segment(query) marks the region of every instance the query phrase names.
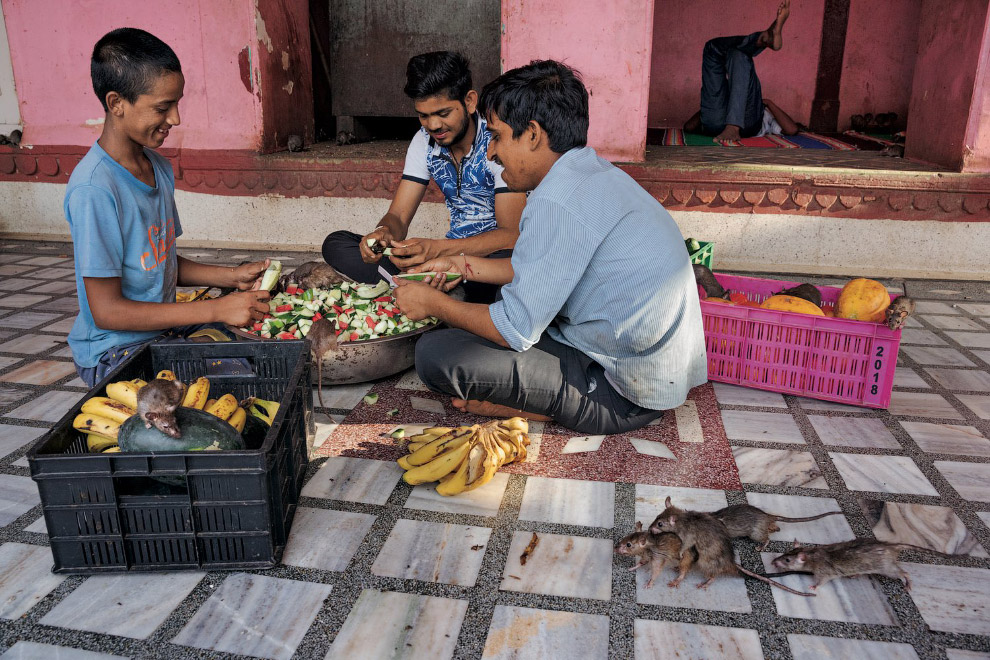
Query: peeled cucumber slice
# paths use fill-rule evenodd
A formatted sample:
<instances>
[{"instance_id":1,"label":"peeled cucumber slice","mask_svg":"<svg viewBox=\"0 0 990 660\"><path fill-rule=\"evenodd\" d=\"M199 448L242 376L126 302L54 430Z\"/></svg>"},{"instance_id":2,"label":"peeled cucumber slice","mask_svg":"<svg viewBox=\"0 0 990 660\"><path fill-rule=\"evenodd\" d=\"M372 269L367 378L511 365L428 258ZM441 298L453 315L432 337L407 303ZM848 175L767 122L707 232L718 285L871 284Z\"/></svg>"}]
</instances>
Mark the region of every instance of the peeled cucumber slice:
<instances>
[{"instance_id":1,"label":"peeled cucumber slice","mask_svg":"<svg viewBox=\"0 0 990 660\"><path fill-rule=\"evenodd\" d=\"M424 281L427 277L434 278L439 274L431 271L432 272L414 273L402 273L392 276L395 278L399 278L416 281ZM460 275L455 273L443 273L446 277L447 281L451 281L460 277Z\"/></svg>"},{"instance_id":2,"label":"peeled cucumber slice","mask_svg":"<svg viewBox=\"0 0 990 660\"><path fill-rule=\"evenodd\" d=\"M271 291L275 286L281 274L282 268L281 262L276 260L272 260L262 277L260 288L264 290Z\"/></svg>"}]
</instances>

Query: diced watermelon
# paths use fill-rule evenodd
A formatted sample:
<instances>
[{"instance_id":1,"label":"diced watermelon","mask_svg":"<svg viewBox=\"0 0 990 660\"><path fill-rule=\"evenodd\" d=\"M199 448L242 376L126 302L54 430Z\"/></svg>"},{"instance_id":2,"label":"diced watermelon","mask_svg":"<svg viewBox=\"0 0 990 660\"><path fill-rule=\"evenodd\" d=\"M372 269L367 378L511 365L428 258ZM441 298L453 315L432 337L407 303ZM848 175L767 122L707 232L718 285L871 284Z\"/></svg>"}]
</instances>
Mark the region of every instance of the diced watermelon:
<instances>
[{"instance_id":1,"label":"diced watermelon","mask_svg":"<svg viewBox=\"0 0 990 660\"><path fill-rule=\"evenodd\" d=\"M383 297L376 298L375 297L374 302L389 302L392 300L392 296L381 296Z\"/></svg>"},{"instance_id":2,"label":"diced watermelon","mask_svg":"<svg viewBox=\"0 0 990 660\"><path fill-rule=\"evenodd\" d=\"M370 316L366 316L365 319L367 327L372 328L374 328L376 324L374 319Z\"/></svg>"},{"instance_id":3,"label":"diced watermelon","mask_svg":"<svg viewBox=\"0 0 990 660\"><path fill-rule=\"evenodd\" d=\"M294 333L288 332L283 332L277 333L276 338L281 339L295 339L297 338Z\"/></svg>"},{"instance_id":4,"label":"diced watermelon","mask_svg":"<svg viewBox=\"0 0 990 660\"><path fill-rule=\"evenodd\" d=\"M293 308L293 304L284 304L276 307L275 312L277 313L290 312Z\"/></svg>"},{"instance_id":5,"label":"diced watermelon","mask_svg":"<svg viewBox=\"0 0 990 660\"><path fill-rule=\"evenodd\" d=\"M262 331L263 323L261 322L255 322L252 327L253 331L258 332Z\"/></svg>"},{"instance_id":6,"label":"diced watermelon","mask_svg":"<svg viewBox=\"0 0 990 660\"><path fill-rule=\"evenodd\" d=\"M356 341L359 339L360 335L358 332L352 332L349 337L350 341Z\"/></svg>"},{"instance_id":7,"label":"diced watermelon","mask_svg":"<svg viewBox=\"0 0 990 660\"><path fill-rule=\"evenodd\" d=\"M338 305L331 305L332 309L338 314L340 314L344 311L342 307Z\"/></svg>"},{"instance_id":8,"label":"diced watermelon","mask_svg":"<svg viewBox=\"0 0 990 660\"><path fill-rule=\"evenodd\" d=\"M314 322L323 318L322 314L320 312L316 312L312 318Z\"/></svg>"}]
</instances>

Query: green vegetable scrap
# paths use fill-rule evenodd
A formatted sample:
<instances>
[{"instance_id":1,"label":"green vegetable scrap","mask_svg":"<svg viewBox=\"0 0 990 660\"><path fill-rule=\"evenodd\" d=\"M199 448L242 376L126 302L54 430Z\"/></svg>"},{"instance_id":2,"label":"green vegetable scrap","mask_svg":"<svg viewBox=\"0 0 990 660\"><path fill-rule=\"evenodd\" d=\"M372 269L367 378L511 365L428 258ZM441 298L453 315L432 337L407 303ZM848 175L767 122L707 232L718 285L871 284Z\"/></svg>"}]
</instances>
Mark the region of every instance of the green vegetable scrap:
<instances>
[{"instance_id":1,"label":"green vegetable scrap","mask_svg":"<svg viewBox=\"0 0 990 660\"><path fill-rule=\"evenodd\" d=\"M364 395L363 399L364 403L368 405L375 405L378 401L378 394L374 393Z\"/></svg>"}]
</instances>

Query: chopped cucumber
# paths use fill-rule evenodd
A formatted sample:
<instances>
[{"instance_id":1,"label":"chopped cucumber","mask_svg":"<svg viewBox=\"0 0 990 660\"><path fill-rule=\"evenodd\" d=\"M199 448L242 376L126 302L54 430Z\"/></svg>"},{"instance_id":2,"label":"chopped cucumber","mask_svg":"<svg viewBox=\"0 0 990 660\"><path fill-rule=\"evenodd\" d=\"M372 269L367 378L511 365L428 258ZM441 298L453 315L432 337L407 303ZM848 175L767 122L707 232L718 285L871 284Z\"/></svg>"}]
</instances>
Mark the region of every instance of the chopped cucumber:
<instances>
[{"instance_id":1,"label":"chopped cucumber","mask_svg":"<svg viewBox=\"0 0 990 660\"><path fill-rule=\"evenodd\" d=\"M363 402L368 405L375 405L378 401L379 397L377 393L373 393L363 396Z\"/></svg>"},{"instance_id":2,"label":"chopped cucumber","mask_svg":"<svg viewBox=\"0 0 990 660\"><path fill-rule=\"evenodd\" d=\"M271 291L276 284L281 274L282 266L281 262L276 260L271 260L268 267L262 276L260 288L267 291Z\"/></svg>"}]
</instances>

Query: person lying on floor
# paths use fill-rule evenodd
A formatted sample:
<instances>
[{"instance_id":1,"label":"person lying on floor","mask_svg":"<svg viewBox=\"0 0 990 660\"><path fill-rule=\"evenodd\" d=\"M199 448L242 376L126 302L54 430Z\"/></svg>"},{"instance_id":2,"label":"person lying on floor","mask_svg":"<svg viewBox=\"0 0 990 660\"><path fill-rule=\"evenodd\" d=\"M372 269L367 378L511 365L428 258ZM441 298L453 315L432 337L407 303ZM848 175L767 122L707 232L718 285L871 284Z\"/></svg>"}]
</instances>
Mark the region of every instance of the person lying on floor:
<instances>
[{"instance_id":1,"label":"person lying on floor","mask_svg":"<svg viewBox=\"0 0 990 660\"><path fill-rule=\"evenodd\" d=\"M702 67L702 82L700 110L685 123L684 130L714 136L714 142L720 143L768 134L766 114L770 113L780 128L779 132L789 135L797 132L797 127L778 106L764 101L760 81L757 75L753 59L768 47L775 51L781 49L783 44L782 31L790 11L790 0L781 0L775 19L769 28L753 34L714 38L706 42L703 52Z\"/></svg>"},{"instance_id":2,"label":"person lying on floor","mask_svg":"<svg viewBox=\"0 0 990 660\"><path fill-rule=\"evenodd\" d=\"M760 130L751 137L761 137L767 135L795 135L801 130L797 123L781 108L769 99L763 98L764 110ZM684 131L692 133L701 133L700 113L696 113L684 124ZM717 142L722 143L728 140L715 140Z\"/></svg>"},{"instance_id":3,"label":"person lying on floor","mask_svg":"<svg viewBox=\"0 0 990 660\"><path fill-rule=\"evenodd\" d=\"M707 381L706 353L697 287L682 237L670 214L634 180L586 146L589 117L587 91L574 69L549 59L508 71L484 87L479 104L491 134L488 155L503 167L503 181L513 192L531 191L520 221L521 233L510 261L463 255L435 259L410 270L456 273L465 280L502 284L501 299L489 305L461 302L443 293L454 285L439 277L429 284L399 280L395 293L399 308L413 320L436 315L452 328L427 333L417 342L415 362L418 375L429 389L452 396L455 408L482 415L551 420L580 433L611 434L643 427L685 401L689 389Z\"/></svg>"}]
</instances>

